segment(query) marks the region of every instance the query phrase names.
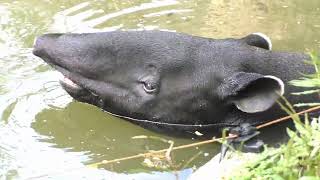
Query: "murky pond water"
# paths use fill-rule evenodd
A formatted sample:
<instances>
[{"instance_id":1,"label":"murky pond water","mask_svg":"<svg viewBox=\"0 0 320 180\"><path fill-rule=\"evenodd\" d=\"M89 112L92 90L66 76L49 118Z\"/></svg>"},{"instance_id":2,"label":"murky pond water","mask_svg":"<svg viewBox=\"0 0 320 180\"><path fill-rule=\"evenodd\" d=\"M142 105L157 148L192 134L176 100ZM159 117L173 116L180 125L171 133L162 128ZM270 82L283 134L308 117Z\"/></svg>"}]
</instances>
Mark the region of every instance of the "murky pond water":
<instances>
[{"instance_id":1,"label":"murky pond water","mask_svg":"<svg viewBox=\"0 0 320 180\"><path fill-rule=\"evenodd\" d=\"M39 1L35 0L0 0L0 179L185 179L192 171L192 167L197 167L205 162L218 151L218 146L210 145L177 151L173 156L173 163L162 165L170 167L166 169L160 169L148 167L142 164L143 159L124 161L106 166L99 169L86 166L92 163L133 155L152 150L167 148L169 144L153 139L132 139L131 137L139 135L156 136L171 140L177 145L190 143L196 140L169 137L151 132L106 114L92 106L73 101L60 86L57 80L58 74L46 64L31 54L33 41L36 36L49 32L82 32L105 31L133 29L158 29L182 32L194 35L219 38L228 37L240 37L253 32L263 32L269 35L273 40L274 49L279 50L301 51L320 50L320 0L274 0L270 1L252 0L231 1L227 0L192 0L188 1L180 0L98 0L90 1L72 0L68 1L52 0Z\"/></svg>"}]
</instances>

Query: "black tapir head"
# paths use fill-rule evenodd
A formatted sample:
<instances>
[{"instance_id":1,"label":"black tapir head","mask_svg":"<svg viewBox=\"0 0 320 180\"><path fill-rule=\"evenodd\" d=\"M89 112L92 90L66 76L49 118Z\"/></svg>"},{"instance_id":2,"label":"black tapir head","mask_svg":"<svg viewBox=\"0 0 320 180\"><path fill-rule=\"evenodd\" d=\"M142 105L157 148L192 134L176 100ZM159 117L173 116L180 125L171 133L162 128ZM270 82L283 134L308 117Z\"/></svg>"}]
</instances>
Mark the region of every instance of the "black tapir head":
<instances>
[{"instance_id":1,"label":"black tapir head","mask_svg":"<svg viewBox=\"0 0 320 180\"><path fill-rule=\"evenodd\" d=\"M289 64L295 63L295 67L304 67L301 62L306 57L302 54L272 53L270 40L258 34L253 34L241 39L231 39L217 40L192 36L178 33L158 31L131 31L127 32L118 31L102 33L82 34L49 34L39 37L36 41L33 53L41 58L60 72L66 77L60 82L65 89L74 99L97 106L111 113L125 118L133 122L152 129L188 132L194 133L197 129L201 132L208 131L215 134L220 127L236 125L245 122L256 124L266 121L268 117L264 117L273 106L278 97L284 92L284 82L296 77L297 72L286 72Z\"/></svg>"}]
</instances>

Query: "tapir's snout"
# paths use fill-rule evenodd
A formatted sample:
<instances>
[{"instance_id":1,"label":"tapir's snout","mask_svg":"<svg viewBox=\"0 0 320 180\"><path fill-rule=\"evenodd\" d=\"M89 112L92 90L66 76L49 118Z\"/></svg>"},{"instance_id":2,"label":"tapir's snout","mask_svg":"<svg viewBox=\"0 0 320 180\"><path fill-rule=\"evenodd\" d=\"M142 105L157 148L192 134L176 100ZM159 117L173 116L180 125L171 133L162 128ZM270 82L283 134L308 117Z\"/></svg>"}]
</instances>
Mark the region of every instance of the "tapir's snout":
<instances>
[{"instance_id":1,"label":"tapir's snout","mask_svg":"<svg viewBox=\"0 0 320 180\"><path fill-rule=\"evenodd\" d=\"M78 34L45 34L36 38L34 44L33 54L39 57L49 64L55 68L60 68L59 72L62 67L62 73L66 76L71 73L75 73L82 76L96 76L95 72L99 70L100 65L96 63L95 58L90 57L96 55L94 49L93 51L90 45L91 39L92 38Z\"/></svg>"},{"instance_id":2,"label":"tapir's snout","mask_svg":"<svg viewBox=\"0 0 320 180\"><path fill-rule=\"evenodd\" d=\"M33 54L37 56L41 57L46 54L46 50L49 49L53 48L53 46L58 37L59 37L63 34L46 34L41 36L40 36L35 39L34 44Z\"/></svg>"}]
</instances>

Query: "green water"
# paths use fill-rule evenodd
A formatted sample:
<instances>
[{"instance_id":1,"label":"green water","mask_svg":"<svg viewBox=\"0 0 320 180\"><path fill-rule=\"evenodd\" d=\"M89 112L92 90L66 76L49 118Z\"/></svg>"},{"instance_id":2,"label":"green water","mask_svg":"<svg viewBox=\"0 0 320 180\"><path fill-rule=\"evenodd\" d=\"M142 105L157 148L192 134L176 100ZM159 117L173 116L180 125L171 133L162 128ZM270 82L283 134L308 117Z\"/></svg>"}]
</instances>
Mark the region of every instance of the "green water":
<instances>
[{"instance_id":1,"label":"green water","mask_svg":"<svg viewBox=\"0 0 320 180\"><path fill-rule=\"evenodd\" d=\"M185 179L192 171L192 167L198 167L210 159L218 150L218 146L210 145L182 150L173 154L173 162L168 169L160 169L148 167L142 164L143 159L131 160L104 166L99 169L86 167L86 165L104 160L109 160L153 150L167 148L169 144L156 140L130 138L139 135L156 136L175 141L175 145L191 143L195 140L173 138L154 133L104 113L95 107L73 101L60 86L57 79L58 73L53 71L50 67L31 54L33 41L35 37L48 32L81 32L108 31L120 29L159 29L183 32L194 35L218 38L231 37L240 37L253 32L263 32L271 37L275 50L303 51L320 50L320 0L274 0L270 1L256 0L216 0L212 1L204 0L177 1L171 0L128 0L124 1L116 0L100 0L88 1L72 0L68 1L52 0L22 0L18 1L0 0L0 179ZM194 161L187 163L194 156Z\"/></svg>"}]
</instances>

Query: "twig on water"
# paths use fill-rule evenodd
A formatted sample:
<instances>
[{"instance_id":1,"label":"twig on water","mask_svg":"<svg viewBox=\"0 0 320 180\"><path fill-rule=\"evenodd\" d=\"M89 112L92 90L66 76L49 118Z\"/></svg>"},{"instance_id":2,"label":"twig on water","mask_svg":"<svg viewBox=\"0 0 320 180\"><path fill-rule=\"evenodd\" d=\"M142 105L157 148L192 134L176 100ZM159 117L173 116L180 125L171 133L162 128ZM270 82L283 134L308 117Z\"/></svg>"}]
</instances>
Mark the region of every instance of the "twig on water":
<instances>
[{"instance_id":1,"label":"twig on water","mask_svg":"<svg viewBox=\"0 0 320 180\"><path fill-rule=\"evenodd\" d=\"M172 145L171 143L169 148L155 151L152 151L131 156L110 160L109 161L105 160L100 162L87 165L87 167L91 167L98 168L98 166L127 160L141 158L145 157L149 157L156 154L162 153L166 153L166 156L172 152L172 151L177 150L208 144L234 138L238 137L239 136L229 134L229 136L220 138L215 138L208 140L203 141L184 145L173 147L173 142ZM301 115L307 113L313 112L317 110L320 110L320 106L316 106L299 112L294 114L289 115L263 124L256 127L257 129L261 129L290 119L294 116ZM26 179L32 179L44 177L49 176L49 174L45 174L41 175L28 178ZM69 172L75 170L85 168L83 167L79 168L75 168L66 170L64 170Z\"/></svg>"},{"instance_id":2,"label":"twig on water","mask_svg":"<svg viewBox=\"0 0 320 180\"><path fill-rule=\"evenodd\" d=\"M98 167L99 165L103 165L132 159L140 158L152 155L152 154L163 153L168 151L168 149L163 149L161 150L144 153L117 159L107 161L107 160L100 162L88 165L88 166L93 167ZM257 129L261 129L272 125L275 124L291 119L292 116L301 115L307 113L314 112L312 111L320 110L320 106L316 106L299 112L294 114L283 117L263 124L256 127ZM176 150L178 150L192 147L199 146L207 144L224 140L229 139L235 138L238 136L234 135L230 135L225 138L214 138L210 140L207 140L199 142L184 145L173 147L172 147L170 152Z\"/></svg>"}]
</instances>

